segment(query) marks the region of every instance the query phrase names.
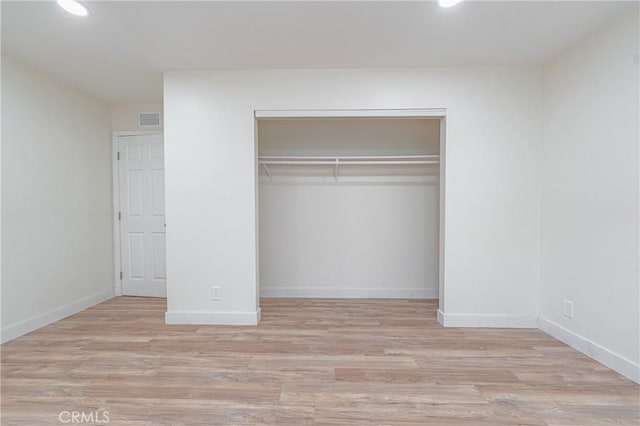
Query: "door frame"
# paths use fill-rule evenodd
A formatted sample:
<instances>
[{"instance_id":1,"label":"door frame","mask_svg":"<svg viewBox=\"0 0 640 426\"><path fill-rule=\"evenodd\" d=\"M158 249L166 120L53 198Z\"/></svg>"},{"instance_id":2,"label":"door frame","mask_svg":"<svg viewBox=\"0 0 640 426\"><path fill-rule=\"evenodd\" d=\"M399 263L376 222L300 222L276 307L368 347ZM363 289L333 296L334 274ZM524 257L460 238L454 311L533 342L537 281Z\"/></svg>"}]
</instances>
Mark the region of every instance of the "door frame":
<instances>
[{"instance_id":1,"label":"door frame","mask_svg":"<svg viewBox=\"0 0 640 426\"><path fill-rule=\"evenodd\" d=\"M121 241L120 234L120 221L119 217L120 207L119 163L118 157L119 143L119 138L125 136L158 135L164 135L163 131L112 131L112 138L112 212L113 234L113 248L114 282L113 287L115 296L123 296L122 275Z\"/></svg>"}]
</instances>

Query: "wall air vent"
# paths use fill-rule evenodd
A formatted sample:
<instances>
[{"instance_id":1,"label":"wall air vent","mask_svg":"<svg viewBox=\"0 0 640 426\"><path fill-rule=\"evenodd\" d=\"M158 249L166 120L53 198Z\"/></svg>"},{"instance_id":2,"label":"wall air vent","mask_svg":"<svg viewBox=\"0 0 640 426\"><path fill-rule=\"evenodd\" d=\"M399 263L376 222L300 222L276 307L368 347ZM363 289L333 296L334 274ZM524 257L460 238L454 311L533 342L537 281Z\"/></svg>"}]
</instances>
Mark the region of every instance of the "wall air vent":
<instances>
[{"instance_id":1,"label":"wall air vent","mask_svg":"<svg viewBox=\"0 0 640 426\"><path fill-rule=\"evenodd\" d=\"M139 127L160 127L161 123L160 114L159 112L151 112L147 113L139 113Z\"/></svg>"}]
</instances>

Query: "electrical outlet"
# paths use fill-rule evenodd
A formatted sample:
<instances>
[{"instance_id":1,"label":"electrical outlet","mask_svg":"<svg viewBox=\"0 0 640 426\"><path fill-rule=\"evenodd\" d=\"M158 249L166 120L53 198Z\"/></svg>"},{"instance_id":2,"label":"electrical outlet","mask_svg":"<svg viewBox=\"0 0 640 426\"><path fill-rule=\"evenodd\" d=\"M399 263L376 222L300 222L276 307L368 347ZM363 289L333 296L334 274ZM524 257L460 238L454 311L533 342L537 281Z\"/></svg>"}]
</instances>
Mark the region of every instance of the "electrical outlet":
<instances>
[{"instance_id":1,"label":"electrical outlet","mask_svg":"<svg viewBox=\"0 0 640 426\"><path fill-rule=\"evenodd\" d=\"M214 300L221 300L221 288L219 287L214 286L211 290L211 299Z\"/></svg>"},{"instance_id":2,"label":"electrical outlet","mask_svg":"<svg viewBox=\"0 0 640 426\"><path fill-rule=\"evenodd\" d=\"M563 299L563 315L569 318L573 318L573 302L569 300L565 299L564 301Z\"/></svg>"}]
</instances>

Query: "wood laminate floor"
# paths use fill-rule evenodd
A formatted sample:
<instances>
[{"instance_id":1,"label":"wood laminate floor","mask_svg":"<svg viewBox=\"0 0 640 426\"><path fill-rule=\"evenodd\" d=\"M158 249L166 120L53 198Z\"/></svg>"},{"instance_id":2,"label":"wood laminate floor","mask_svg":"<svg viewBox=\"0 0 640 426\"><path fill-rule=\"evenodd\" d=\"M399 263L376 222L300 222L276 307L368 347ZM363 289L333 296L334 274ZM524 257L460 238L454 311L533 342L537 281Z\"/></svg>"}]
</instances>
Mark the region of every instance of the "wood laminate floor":
<instances>
[{"instance_id":1,"label":"wood laminate floor","mask_svg":"<svg viewBox=\"0 0 640 426\"><path fill-rule=\"evenodd\" d=\"M262 321L258 327L220 326L170 326L164 324L165 301L160 299L119 297L2 345L2 425L36 425L63 424L75 410L102 420L107 412L110 425L254 424L327 425L563 425L640 424L640 386L537 330L441 328L435 321L437 301L378 300L262 299Z\"/></svg>"}]
</instances>

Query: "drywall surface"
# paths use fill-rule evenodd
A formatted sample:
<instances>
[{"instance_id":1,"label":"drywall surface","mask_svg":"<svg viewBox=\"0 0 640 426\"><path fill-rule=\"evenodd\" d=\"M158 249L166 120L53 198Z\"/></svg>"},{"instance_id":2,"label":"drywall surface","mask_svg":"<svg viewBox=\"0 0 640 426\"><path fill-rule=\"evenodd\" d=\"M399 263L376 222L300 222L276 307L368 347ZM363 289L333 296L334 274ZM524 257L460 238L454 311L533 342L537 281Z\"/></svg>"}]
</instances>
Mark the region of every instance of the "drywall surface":
<instances>
[{"instance_id":1,"label":"drywall surface","mask_svg":"<svg viewBox=\"0 0 640 426\"><path fill-rule=\"evenodd\" d=\"M263 156L284 155L319 156L330 156L334 155L351 156L417 155L428 154L439 154L440 134L440 119L390 118L345 118L339 119L315 118L313 119L260 119L258 126L259 154Z\"/></svg>"},{"instance_id":2,"label":"drywall surface","mask_svg":"<svg viewBox=\"0 0 640 426\"><path fill-rule=\"evenodd\" d=\"M162 131L163 127L163 106L161 103L155 104L119 104L111 106L111 126L113 131ZM161 126L157 127L144 127L139 125L139 113L153 113L155 112L161 112Z\"/></svg>"},{"instance_id":3,"label":"drywall surface","mask_svg":"<svg viewBox=\"0 0 640 426\"><path fill-rule=\"evenodd\" d=\"M542 191L541 320L561 329L587 346L599 347L613 359L624 359L636 365L636 376L640 356L639 255L639 105L639 72L638 11L636 6L632 11L549 63L544 70L544 143L542 169ZM573 319L563 315L564 299L574 303Z\"/></svg>"},{"instance_id":4,"label":"drywall surface","mask_svg":"<svg viewBox=\"0 0 640 426\"><path fill-rule=\"evenodd\" d=\"M521 325L535 326L539 288L539 156L541 140L542 73L538 67L504 68L297 70L165 72L165 121L167 238L168 312L198 315L233 313L255 314L258 306L258 207L255 110L283 109L446 108L446 194L444 220L445 243L444 254L444 302L441 307L445 315L468 314L464 319L471 323L488 317L507 327L513 318ZM221 301L210 300L213 285L222 287Z\"/></svg>"},{"instance_id":5,"label":"drywall surface","mask_svg":"<svg viewBox=\"0 0 640 426\"><path fill-rule=\"evenodd\" d=\"M260 289L263 296L288 297L438 297L439 198L439 169L437 165L373 165L341 166L336 179L334 166L311 166L271 165L269 174L261 166L259 195ZM439 154L440 120L400 119L378 119L316 119L260 120L258 126L258 147L260 156L374 156Z\"/></svg>"},{"instance_id":6,"label":"drywall surface","mask_svg":"<svg viewBox=\"0 0 640 426\"><path fill-rule=\"evenodd\" d=\"M262 295L282 297L437 297L438 291L438 179L412 181L407 179L392 180L371 175L367 182L360 178L342 178L336 183L332 177L314 179L278 178L262 178L260 184L260 286Z\"/></svg>"},{"instance_id":7,"label":"drywall surface","mask_svg":"<svg viewBox=\"0 0 640 426\"><path fill-rule=\"evenodd\" d=\"M2 323L3 341L17 336L111 296L113 292L113 251L112 232L110 120L108 107L88 96L59 82L8 56L2 56Z\"/></svg>"}]
</instances>

